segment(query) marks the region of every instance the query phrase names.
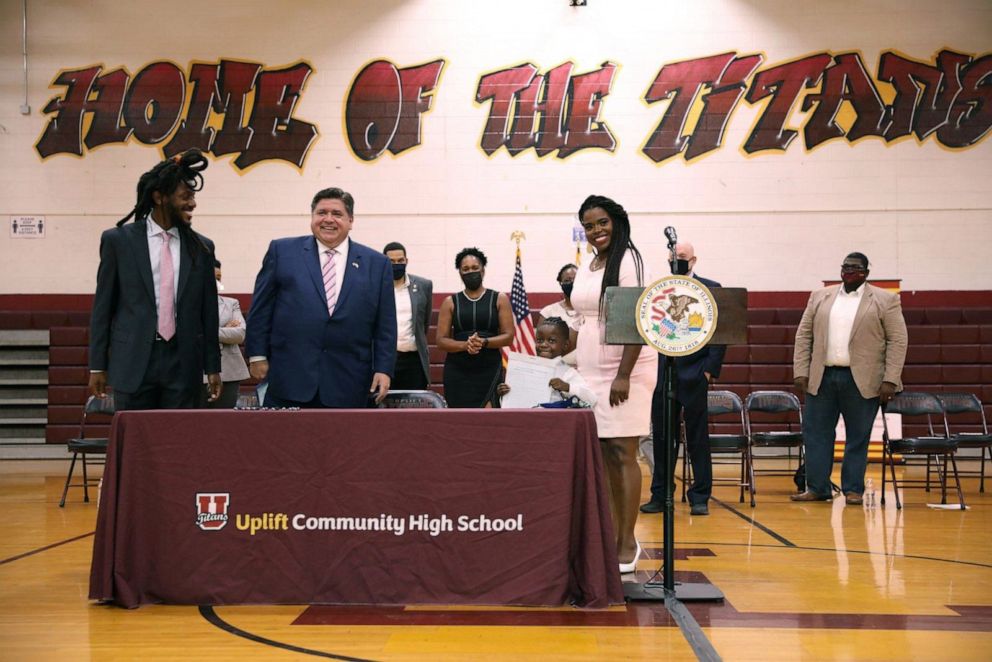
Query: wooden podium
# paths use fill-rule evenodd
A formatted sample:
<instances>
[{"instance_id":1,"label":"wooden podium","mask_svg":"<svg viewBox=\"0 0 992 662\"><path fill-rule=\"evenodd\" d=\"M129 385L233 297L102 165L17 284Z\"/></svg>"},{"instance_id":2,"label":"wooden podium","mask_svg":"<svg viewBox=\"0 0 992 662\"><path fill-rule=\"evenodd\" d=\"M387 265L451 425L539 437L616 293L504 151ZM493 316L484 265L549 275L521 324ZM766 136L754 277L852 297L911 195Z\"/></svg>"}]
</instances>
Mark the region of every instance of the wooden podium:
<instances>
[{"instance_id":1,"label":"wooden podium","mask_svg":"<svg viewBox=\"0 0 992 662\"><path fill-rule=\"evenodd\" d=\"M674 419L674 356L685 356L695 352L710 343L724 345L747 344L747 291L743 288L707 288L693 278L676 277L690 281L711 295L714 309L712 334L703 344L688 351L672 353L652 343L646 351L659 351L663 360L663 378L656 388L666 393L662 430L655 426L653 431L655 443L664 443L665 465L654 469L666 471L668 489L665 500L664 518L663 583L647 582L642 584L635 582L623 582L626 599L637 601L678 601L687 602L722 601L725 595L710 583L674 583L674 462L676 453L677 423ZM608 287L605 294L606 325L605 340L607 344L626 345L649 345L639 328L639 300L666 278L642 288ZM667 316L655 307L662 319Z\"/></svg>"},{"instance_id":2,"label":"wooden podium","mask_svg":"<svg viewBox=\"0 0 992 662\"><path fill-rule=\"evenodd\" d=\"M607 317L606 332L606 344L647 344L638 332L636 325L636 304L644 289L633 287L609 287L606 292L605 303ZM747 344L747 289L721 287L710 289L719 312L718 324L711 343L724 345Z\"/></svg>"}]
</instances>

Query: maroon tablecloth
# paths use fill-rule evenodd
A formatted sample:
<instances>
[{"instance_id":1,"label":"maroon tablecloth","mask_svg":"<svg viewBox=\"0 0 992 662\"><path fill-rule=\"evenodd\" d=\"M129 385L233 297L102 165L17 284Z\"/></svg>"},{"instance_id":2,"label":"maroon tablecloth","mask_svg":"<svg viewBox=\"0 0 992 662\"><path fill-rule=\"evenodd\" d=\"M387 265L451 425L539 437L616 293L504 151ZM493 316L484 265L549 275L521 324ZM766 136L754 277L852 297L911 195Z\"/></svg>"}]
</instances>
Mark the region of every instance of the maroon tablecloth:
<instances>
[{"instance_id":1,"label":"maroon tablecloth","mask_svg":"<svg viewBox=\"0 0 992 662\"><path fill-rule=\"evenodd\" d=\"M147 603L190 604L312 604L319 603L564 605L605 607L623 600L593 413L579 410L394 410L222 411L122 412L113 423L96 533L90 581L90 598L132 607Z\"/></svg>"}]
</instances>

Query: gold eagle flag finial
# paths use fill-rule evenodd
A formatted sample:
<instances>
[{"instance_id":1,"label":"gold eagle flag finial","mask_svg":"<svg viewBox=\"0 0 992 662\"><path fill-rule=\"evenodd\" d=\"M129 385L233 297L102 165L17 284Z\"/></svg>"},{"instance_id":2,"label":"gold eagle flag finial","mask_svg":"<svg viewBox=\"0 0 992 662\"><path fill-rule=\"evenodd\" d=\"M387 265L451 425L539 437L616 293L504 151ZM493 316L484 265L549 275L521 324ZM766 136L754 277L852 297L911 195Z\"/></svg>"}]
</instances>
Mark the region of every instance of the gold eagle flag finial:
<instances>
[{"instance_id":1,"label":"gold eagle flag finial","mask_svg":"<svg viewBox=\"0 0 992 662\"><path fill-rule=\"evenodd\" d=\"M525 232L518 230L516 230L511 233L511 240L515 242L516 246L516 253L518 258L520 255L520 245L521 241L526 240Z\"/></svg>"}]
</instances>

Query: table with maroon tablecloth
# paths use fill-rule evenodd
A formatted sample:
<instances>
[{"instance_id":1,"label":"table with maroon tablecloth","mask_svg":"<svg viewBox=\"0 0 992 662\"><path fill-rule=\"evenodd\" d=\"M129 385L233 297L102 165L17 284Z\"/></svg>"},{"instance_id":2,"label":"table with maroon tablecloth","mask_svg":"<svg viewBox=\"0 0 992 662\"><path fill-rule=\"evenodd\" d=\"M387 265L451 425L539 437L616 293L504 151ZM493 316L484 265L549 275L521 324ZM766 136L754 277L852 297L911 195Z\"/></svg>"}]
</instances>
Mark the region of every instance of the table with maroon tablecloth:
<instances>
[{"instance_id":1,"label":"table with maroon tablecloth","mask_svg":"<svg viewBox=\"0 0 992 662\"><path fill-rule=\"evenodd\" d=\"M589 410L386 410L220 411L119 412L113 423L99 511L90 579L90 598L132 607L144 604L361 604L574 605L598 608L624 602L594 420Z\"/></svg>"}]
</instances>

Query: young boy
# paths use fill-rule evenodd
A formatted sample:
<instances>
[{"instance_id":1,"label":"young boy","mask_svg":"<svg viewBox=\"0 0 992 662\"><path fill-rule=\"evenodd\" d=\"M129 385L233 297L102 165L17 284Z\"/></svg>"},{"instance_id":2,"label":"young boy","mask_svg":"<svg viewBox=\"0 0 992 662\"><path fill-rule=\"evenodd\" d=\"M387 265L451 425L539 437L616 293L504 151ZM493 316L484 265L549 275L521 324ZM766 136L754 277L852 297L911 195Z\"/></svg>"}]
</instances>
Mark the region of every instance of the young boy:
<instances>
[{"instance_id":1,"label":"young boy","mask_svg":"<svg viewBox=\"0 0 992 662\"><path fill-rule=\"evenodd\" d=\"M543 320L535 329L536 343L536 356L556 361L555 375L549 382L549 386L555 390L550 401L560 401L574 396L589 406L594 406L598 398L575 369L564 363L562 357L572 350L569 338L569 328L564 320L558 317L550 317ZM510 391L509 384L498 385L497 392L501 397Z\"/></svg>"}]
</instances>

